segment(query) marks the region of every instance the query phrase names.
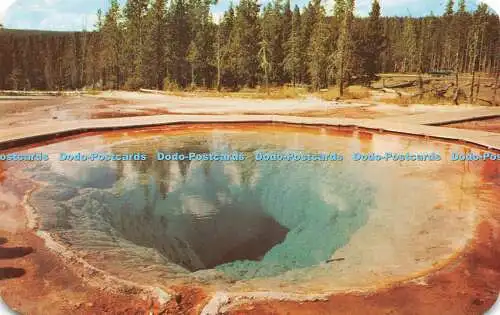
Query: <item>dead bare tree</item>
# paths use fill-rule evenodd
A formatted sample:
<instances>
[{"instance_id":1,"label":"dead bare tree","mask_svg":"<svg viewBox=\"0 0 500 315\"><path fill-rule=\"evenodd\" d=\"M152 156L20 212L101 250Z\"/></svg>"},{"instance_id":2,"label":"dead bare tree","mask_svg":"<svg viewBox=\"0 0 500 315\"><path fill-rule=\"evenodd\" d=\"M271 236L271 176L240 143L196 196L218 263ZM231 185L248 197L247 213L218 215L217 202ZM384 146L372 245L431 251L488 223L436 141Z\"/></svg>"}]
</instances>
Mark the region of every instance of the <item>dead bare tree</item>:
<instances>
[{"instance_id":1,"label":"dead bare tree","mask_svg":"<svg viewBox=\"0 0 500 315\"><path fill-rule=\"evenodd\" d=\"M475 76L475 70L473 70L472 73L471 85L469 97L471 103L475 102L474 101L474 92Z\"/></svg>"},{"instance_id":2,"label":"dead bare tree","mask_svg":"<svg viewBox=\"0 0 500 315\"><path fill-rule=\"evenodd\" d=\"M496 97L498 85L499 83L500 71L498 71L498 65L497 67L495 83L494 87L493 98L492 100L493 104L498 105L498 103L496 101Z\"/></svg>"},{"instance_id":3,"label":"dead bare tree","mask_svg":"<svg viewBox=\"0 0 500 315\"><path fill-rule=\"evenodd\" d=\"M459 99L460 92L459 81L459 53L457 50L456 54L455 69L455 90L453 98L453 102L455 105L459 105L458 101Z\"/></svg>"}]
</instances>

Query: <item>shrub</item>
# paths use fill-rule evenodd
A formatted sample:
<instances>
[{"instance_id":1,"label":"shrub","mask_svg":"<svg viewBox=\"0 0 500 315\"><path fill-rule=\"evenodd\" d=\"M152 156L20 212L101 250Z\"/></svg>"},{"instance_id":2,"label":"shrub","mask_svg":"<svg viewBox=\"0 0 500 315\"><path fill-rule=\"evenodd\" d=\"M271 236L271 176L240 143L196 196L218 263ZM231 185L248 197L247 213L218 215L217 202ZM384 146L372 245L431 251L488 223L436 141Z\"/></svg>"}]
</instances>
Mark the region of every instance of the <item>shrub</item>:
<instances>
[{"instance_id":1,"label":"shrub","mask_svg":"<svg viewBox=\"0 0 500 315\"><path fill-rule=\"evenodd\" d=\"M180 89L180 88L177 83L166 78L164 81L163 88L164 91L179 91Z\"/></svg>"}]
</instances>

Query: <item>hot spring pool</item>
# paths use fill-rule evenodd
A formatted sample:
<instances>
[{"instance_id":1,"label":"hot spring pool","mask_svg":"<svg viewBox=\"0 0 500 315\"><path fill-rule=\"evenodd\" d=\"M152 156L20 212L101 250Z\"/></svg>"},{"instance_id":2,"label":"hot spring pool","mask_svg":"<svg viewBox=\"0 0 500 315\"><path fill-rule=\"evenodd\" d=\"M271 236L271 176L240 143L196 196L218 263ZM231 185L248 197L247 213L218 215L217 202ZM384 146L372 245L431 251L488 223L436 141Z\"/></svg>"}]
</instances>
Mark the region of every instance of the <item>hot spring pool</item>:
<instances>
[{"instance_id":1,"label":"hot spring pool","mask_svg":"<svg viewBox=\"0 0 500 315\"><path fill-rule=\"evenodd\" d=\"M41 162L4 162L7 176L2 189L7 190L10 182L21 177L37 185L25 200L38 216L38 228L98 268L130 280L168 286L177 283L199 283L242 290L266 289L298 292L311 290L322 291L368 286L389 279L400 279L423 272L444 262L465 246L472 237L476 219L482 208L498 205L499 163L490 161L478 162L450 161L451 153L480 152L460 145L400 136L330 128L297 127L281 125L185 125L133 131L118 131L73 138L24 151L48 153L50 160ZM353 161L352 153L391 152L431 153L440 155L440 161ZM265 161L255 159L258 152L290 152L339 154L344 160L312 161ZM238 152L246 158L237 161L159 160L157 152L184 154ZM62 152L85 155L97 152L122 156L145 155L148 159L132 161L60 161Z\"/></svg>"}]
</instances>

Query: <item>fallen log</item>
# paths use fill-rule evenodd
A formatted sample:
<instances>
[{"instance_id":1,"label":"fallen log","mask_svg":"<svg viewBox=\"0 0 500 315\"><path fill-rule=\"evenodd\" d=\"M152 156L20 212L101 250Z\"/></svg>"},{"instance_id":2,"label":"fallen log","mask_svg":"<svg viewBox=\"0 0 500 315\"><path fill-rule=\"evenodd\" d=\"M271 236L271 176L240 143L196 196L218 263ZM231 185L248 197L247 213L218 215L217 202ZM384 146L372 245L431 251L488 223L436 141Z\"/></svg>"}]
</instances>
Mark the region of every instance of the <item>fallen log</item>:
<instances>
[{"instance_id":1,"label":"fallen log","mask_svg":"<svg viewBox=\"0 0 500 315\"><path fill-rule=\"evenodd\" d=\"M454 84L449 84L448 86L441 88L437 88L427 89L425 90L411 95L411 97L414 97L421 96L427 93L434 92L435 96L440 97L444 97L444 96L448 91L450 88L454 86Z\"/></svg>"},{"instance_id":2,"label":"fallen log","mask_svg":"<svg viewBox=\"0 0 500 315\"><path fill-rule=\"evenodd\" d=\"M415 86L417 82L418 81L414 80L412 81L399 83L391 85L386 85L385 87L390 89L397 88L405 88Z\"/></svg>"},{"instance_id":3,"label":"fallen log","mask_svg":"<svg viewBox=\"0 0 500 315\"><path fill-rule=\"evenodd\" d=\"M402 95L402 93L393 89L387 88L382 88L381 90L386 93L390 93L397 94L400 98Z\"/></svg>"},{"instance_id":4,"label":"fallen log","mask_svg":"<svg viewBox=\"0 0 500 315\"><path fill-rule=\"evenodd\" d=\"M141 88L139 91L143 93L156 94L166 94L166 92L160 90L156 90L144 89Z\"/></svg>"},{"instance_id":5,"label":"fallen log","mask_svg":"<svg viewBox=\"0 0 500 315\"><path fill-rule=\"evenodd\" d=\"M450 88L454 86L454 84L450 84L445 87L440 89L435 89L435 95L438 97L444 97L444 96L448 91Z\"/></svg>"},{"instance_id":6,"label":"fallen log","mask_svg":"<svg viewBox=\"0 0 500 315\"><path fill-rule=\"evenodd\" d=\"M477 98L477 100L485 102L491 105L494 105L493 102L485 99L479 98Z\"/></svg>"},{"instance_id":7,"label":"fallen log","mask_svg":"<svg viewBox=\"0 0 500 315\"><path fill-rule=\"evenodd\" d=\"M78 91L28 91L8 90L0 90L0 95L7 96L78 96L84 94L84 92Z\"/></svg>"}]
</instances>

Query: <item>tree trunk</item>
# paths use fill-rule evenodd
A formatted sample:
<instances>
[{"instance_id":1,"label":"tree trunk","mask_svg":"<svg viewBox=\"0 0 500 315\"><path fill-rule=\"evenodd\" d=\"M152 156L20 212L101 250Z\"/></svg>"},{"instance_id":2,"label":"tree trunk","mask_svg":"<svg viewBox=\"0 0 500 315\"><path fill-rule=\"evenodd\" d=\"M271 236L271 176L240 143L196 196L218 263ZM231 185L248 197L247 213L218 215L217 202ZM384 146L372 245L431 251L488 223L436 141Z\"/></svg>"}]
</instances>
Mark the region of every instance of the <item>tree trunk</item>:
<instances>
[{"instance_id":1,"label":"tree trunk","mask_svg":"<svg viewBox=\"0 0 500 315\"><path fill-rule=\"evenodd\" d=\"M478 73L477 83L476 90L476 101L479 97L480 85L481 84L480 79L481 81L481 73Z\"/></svg>"},{"instance_id":2,"label":"tree trunk","mask_svg":"<svg viewBox=\"0 0 500 315\"><path fill-rule=\"evenodd\" d=\"M119 74L120 70L119 72L119 67L117 66L115 66L116 84L115 82L116 86L115 87L116 90L119 90L120 86Z\"/></svg>"},{"instance_id":3,"label":"tree trunk","mask_svg":"<svg viewBox=\"0 0 500 315\"><path fill-rule=\"evenodd\" d=\"M493 104L498 105L496 102L496 97L498 85L499 83L500 71L497 70L496 74L496 78L495 83L493 95Z\"/></svg>"},{"instance_id":4,"label":"tree trunk","mask_svg":"<svg viewBox=\"0 0 500 315\"><path fill-rule=\"evenodd\" d=\"M221 92L221 54L220 32L220 26L218 27L217 36L217 91Z\"/></svg>"},{"instance_id":5,"label":"tree trunk","mask_svg":"<svg viewBox=\"0 0 500 315\"><path fill-rule=\"evenodd\" d=\"M418 82L419 87L419 91L420 95L419 98L422 99L423 97L423 83L422 74L420 70L419 73Z\"/></svg>"},{"instance_id":6,"label":"tree trunk","mask_svg":"<svg viewBox=\"0 0 500 315\"><path fill-rule=\"evenodd\" d=\"M267 95L271 94L270 93L269 88L269 84L268 71L266 67L265 74L265 80Z\"/></svg>"},{"instance_id":7,"label":"tree trunk","mask_svg":"<svg viewBox=\"0 0 500 315\"><path fill-rule=\"evenodd\" d=\"M193 88L194 90L195 86L195 78L194 71L194 67L191 63L191 88Z\"/></svg>"},{"instance_id":8,"label":"tree trunk","mask_svg":"<svg viewBox=\"0 0 500 315\"><path fill-rule=\"evenodd\" d=\"M455 90L453 98L453 101L455 105L459 105L458 101L459 97L459 75L457 70L455 73Z\"/></svg>"},{"instance_id":9,"label":"tree trunk","mask_svg":"<svg viewBox=\"0 0 500 315\"><path fill-rule=\"evenodd\" d=\"M218 56L217 65L217 91L221 92L221 67L220 56Z\"/></svg>"},{"instance_id":10,"label":"tree trunk","mask_svg":"<svg viewBox=\"0 0 500 315\"><path fill-rule=\"evenodd\" d=\"M344 63L343 58L341 58L340 67L339 71L338 80L339 95L341 98L344 94L344 77L343 79L344 74L343 63Z\"/></svg>"},{"instance_id":11,"label":"tree trunk","mask_svg":"<svg viewBox=\"0 0 500 315\"><path fill-rule=\"evenodd\" d=\"M470 98L470 102L473 103L474 101L474 90L475 76L475 72L473 69L472 74L471 88L469 98Z\"/></svg>"}]
</instances>

